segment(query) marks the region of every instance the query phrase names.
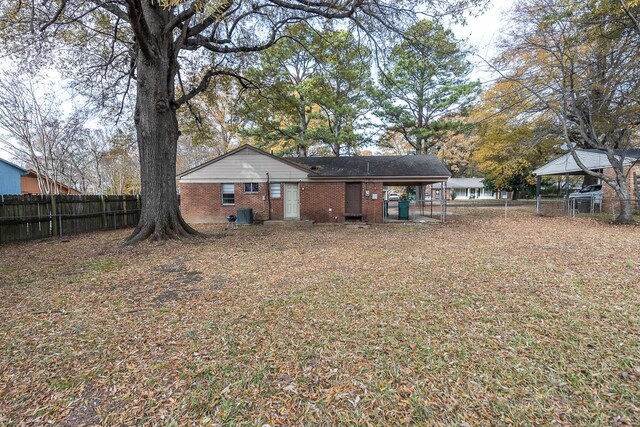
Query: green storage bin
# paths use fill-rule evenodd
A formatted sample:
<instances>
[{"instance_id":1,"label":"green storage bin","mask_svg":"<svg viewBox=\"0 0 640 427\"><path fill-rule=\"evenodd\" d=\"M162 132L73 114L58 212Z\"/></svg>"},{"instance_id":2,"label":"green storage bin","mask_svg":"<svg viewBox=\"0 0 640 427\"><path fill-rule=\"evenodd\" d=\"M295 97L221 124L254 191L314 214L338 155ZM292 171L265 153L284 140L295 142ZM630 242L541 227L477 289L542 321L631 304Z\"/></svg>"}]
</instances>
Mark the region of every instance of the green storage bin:
<instances>
[{"instance_id":1,"label":"green storage bin","mask_svg":"<svg viewBox=\"0 0 640 427\"><path fill-rule=\"evenodd\" d=\"M410 205L409 201L402 201L402 200L398 202L398 220L409 220L409 205Z\"/></svg>"}]
</instances>

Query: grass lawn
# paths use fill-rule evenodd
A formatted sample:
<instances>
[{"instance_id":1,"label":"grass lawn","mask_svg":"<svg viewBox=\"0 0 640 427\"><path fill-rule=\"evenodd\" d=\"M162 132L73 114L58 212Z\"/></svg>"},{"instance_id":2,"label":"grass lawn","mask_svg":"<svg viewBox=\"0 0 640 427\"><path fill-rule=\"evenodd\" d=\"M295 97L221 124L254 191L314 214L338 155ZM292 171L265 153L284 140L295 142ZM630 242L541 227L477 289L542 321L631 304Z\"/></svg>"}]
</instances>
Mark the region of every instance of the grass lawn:
<instances>
[{"instance_id":1,"label":"grass lawn","mask_svg":"<svg viewBox=\"0 0 640 427\"><path fill-rule=\"evenodd\" d=\"M127 231L108 232L0 247L0 425L267 425L562 425L640 425L640 227L613 226L596 220L534 217L523 210L504 219L501 208L478 208L447 223L416 226L396 225L357 229L323 226L295 229L257 227L242 229L227 236L193 243L142 244L132 248L118 248Z\"/></svg>"}]
</instances>

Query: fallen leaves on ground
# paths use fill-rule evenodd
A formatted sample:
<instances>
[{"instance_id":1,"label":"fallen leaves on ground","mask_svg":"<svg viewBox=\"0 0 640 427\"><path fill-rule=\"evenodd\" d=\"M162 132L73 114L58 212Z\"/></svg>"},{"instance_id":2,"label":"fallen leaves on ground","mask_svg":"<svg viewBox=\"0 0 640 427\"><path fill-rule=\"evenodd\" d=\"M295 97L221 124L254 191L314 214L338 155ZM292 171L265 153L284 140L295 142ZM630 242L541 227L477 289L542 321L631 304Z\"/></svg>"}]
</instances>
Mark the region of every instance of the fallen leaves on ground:
<instances>
[{"instance_id":1,"label":"fallen leaves on ground","mask_svg":"<svg viewBox=\"0 0 640 427\"><path fill-rule=\"evenodd\" d=\"M0 247L0 425L342 425L418 424L439 425L640 424L640 228L614 226L595 221L534 217L524 210L505 219L500 208L475 208L444 224L378 226L367 229L321 226L297 228L252 227L230 232L223 238L119 248L127 230L74 236L67 241L51 240Z\"/></svg>"}]
</instances>

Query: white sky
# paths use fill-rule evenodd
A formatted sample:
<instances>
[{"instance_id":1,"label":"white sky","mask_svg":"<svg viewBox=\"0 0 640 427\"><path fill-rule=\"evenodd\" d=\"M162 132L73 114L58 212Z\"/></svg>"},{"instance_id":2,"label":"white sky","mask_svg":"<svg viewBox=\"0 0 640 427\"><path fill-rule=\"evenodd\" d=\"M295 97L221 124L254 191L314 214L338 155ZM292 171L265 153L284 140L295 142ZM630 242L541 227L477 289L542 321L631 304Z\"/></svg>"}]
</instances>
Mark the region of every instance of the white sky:
<instances>
[{"instance_id":1,"label":"white sky","mask_svg":"<svg viewBox=\"0 0 640 427\"><path fill-rule=\"evenodd\" d=\"M490 5L485 13L480 16L473 18L469 18L467 25L463 27L459 25L453 26L453 31L459 39L468 41L470 47L475 50L476 54L471 59L475 68L471 76L474 79L478 79L483 83L490 82L495 76L484 63L482 58L491 59L494 55L496 51L496 44L499 39L501 31L504 25L505 13L513 4L514 0L492 0ZM11 155L0 145L0 157L11 161ZM4 59L0 58L0 70L7 67L8 62Z\"/></svg>"},{"instance_id":2,"label":"white sky","mask_svg":"<svg viewBox=\"0 0 640 427\"><path fill-rule=\"evenodd\" d=\"M497 42L499 41L501 33L504 28L506 19L506 14L513 5L515 0L492 0L491 4L483 15L470 19L465 27L457 25L452 28L457 37L462 40L467 40L470 47L475 50L476 54L471 59L475 68L472 74L472 78L478 79L483 83L489 82L497 76L487 67L483 59L490 60L496 53Z\"/></svg>"}]
</instances>

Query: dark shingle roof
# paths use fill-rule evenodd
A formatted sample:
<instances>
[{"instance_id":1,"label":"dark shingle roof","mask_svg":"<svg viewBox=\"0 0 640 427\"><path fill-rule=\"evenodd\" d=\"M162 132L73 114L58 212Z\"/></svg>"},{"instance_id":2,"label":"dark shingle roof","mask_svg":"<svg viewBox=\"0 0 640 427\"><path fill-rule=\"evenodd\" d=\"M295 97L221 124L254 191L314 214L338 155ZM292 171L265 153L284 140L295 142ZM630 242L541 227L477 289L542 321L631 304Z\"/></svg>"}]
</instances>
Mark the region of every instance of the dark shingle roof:
<instances>
[{"instance_id":1,"label":"dark shingle roof","mask_svg":"<svg viewBox=\"0 0 640 427\"><path fill-rule=\"evenodd\" d=\"M360 156L338 157L291 157L286 159L290 161L307 167L318 175L324 177L447 177L451 175L449 171L438 158L428 155L407 155L403 156Z\"/></svg>"}]
</instances>

